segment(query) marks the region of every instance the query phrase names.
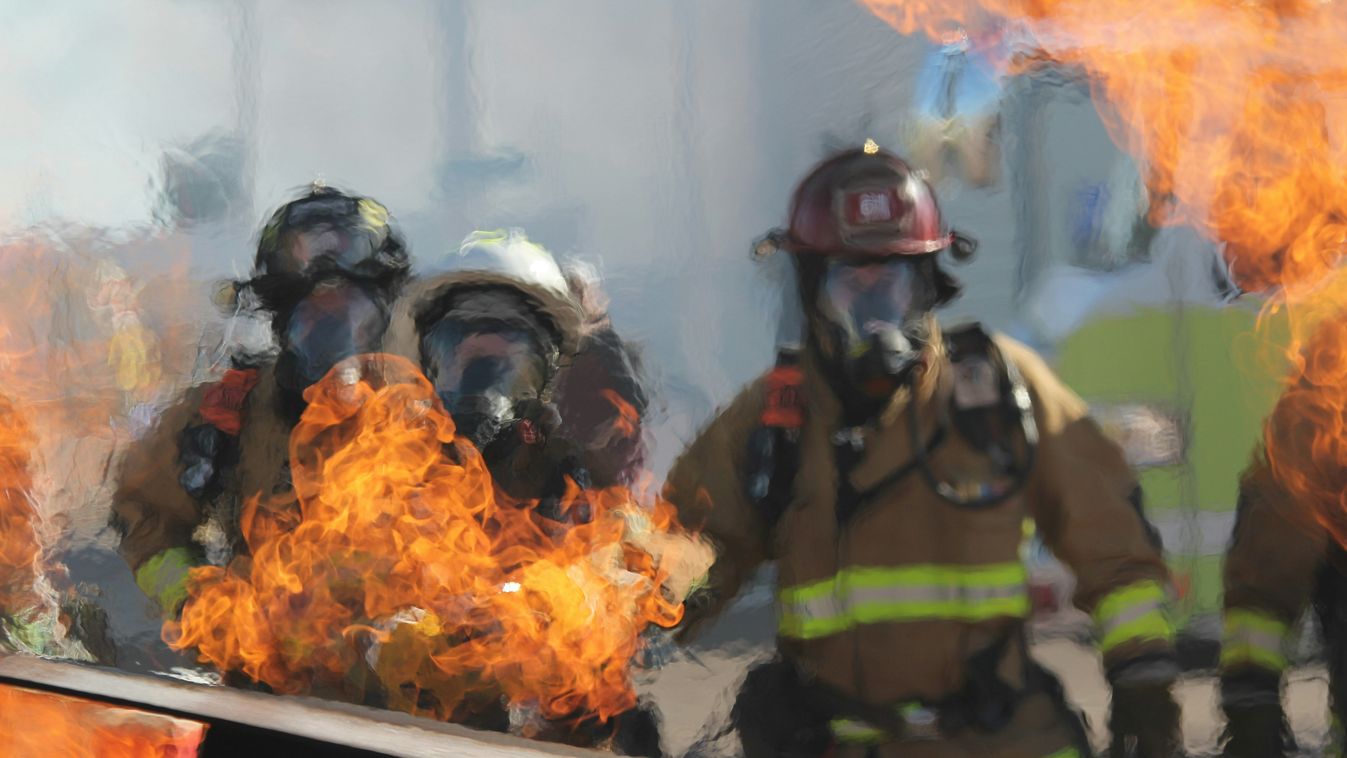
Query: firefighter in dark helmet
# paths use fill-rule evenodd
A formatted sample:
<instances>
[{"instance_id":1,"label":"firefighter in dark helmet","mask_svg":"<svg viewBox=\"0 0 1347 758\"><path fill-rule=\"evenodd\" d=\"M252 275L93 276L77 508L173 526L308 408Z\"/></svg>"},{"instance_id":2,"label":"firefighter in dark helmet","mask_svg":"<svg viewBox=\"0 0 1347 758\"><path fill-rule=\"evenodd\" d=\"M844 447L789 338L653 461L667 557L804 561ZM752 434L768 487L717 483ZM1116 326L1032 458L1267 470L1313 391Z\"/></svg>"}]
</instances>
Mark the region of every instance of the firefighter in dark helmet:
<instances>
[{"instance_id":1,"label":"firefighter in dark helmet","mask_svg":"<svg viewBox=\"0 0 1347 758\"><path fill-rule=\"evenodd\" d=\"M239 520L244 501L254 497L280 520L295 504L289 478L288 439L304 408L303 391L345 357L380 350L394 300L411 269L407 249L386 208L375 201L316 184L305 194L278 209L261 231L251 278L229 286L230 301L269 316L274 345L262 351L236 351L220 380L192 387L160 417L155 427L129 451L120 466L111 519L122 535L120 548L142 589L158 602L165 616L174 616L185 599L187 570L207 562L222 565L245 548Z\"/></svg>"},{"instance_id":2,"label":"firefighter in dark helmet","mask_svg":"<svg viewBox=\"0 0 1347 758\"><path fill-rule=\"evenodd\" d=\"M1112 726L1114 756L1170 756L1181 749L1171 685L1178 673L1166 605L1168 581L1160 550L1140 511L1140 490L1120 451L1089 418L1085 406L1028 347L973 326L943 334L932 312L959 292L936 259L942 250L971 255L972 242L947 230L928 182L903 161L869 142L819 163L795 191L787 229L770 233L758 247L780 249L793 257L805 319L802 348L734 399L688 447L671 471L665 491L687 526L703 528L718 548L705 599L685 635L735 596L744 580L766 559L778 562L779 658L750 671L732 712L747 756L1076 756L1090 753L1081 722L1064 702L1059 684L1028 655L1024 627L1030 606L1020 551L1026 520L1077 576L1076 604L1092 614L1113 695Z\"/></svg>"}]
</instances>

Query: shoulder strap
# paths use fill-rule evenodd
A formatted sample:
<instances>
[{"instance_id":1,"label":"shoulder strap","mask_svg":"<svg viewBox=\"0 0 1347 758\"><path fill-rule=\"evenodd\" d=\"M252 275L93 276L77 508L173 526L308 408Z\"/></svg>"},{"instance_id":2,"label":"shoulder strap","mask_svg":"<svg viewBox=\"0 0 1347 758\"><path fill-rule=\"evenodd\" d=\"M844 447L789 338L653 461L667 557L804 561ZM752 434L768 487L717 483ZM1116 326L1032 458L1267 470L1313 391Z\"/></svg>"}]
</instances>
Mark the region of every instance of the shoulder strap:
<instances>
[{"instance_id":1,"label":"shoulder strap","mask_svg":"<svg viewBox=\"0 0 1347 758\"><path fill-rule=\"evenodd\" d=\"M958 506L974 508L989 507L1005 501L1025 485L1033 465L1038 438L1030 393L1016 366L1005 357L988 332L977 322L945 332L945 344L954 382L949 411L950 419L955 431L977 450L988 457L1011 481L970 498L959 493L946 483L938 480L926 462L926 454L920 443L915 417L911 427L914 447L918 450L919 467L928 483L940 497Z\"/></svg>"},{"instance_id":2,"label":"shoulder strap","mask_svg":"<svg viewBox=\"0 0 1347 758\"><path fill-rule=\"evenodd\" d=\"M796 354L783 352L778 355L776 365L765 379L765 395L758 425L749 437L746 461L746 495L757 508L770 534L791 501L799 458L800 433L805 421L805 405L802 392L803 374Z\"/></svg>"},{"instance_id":3,"label":"shoulder strap","mask_svg":"<svg viewBox=\"0 0 1347 758\"><path fill-rule=\"evenodd\" d=\"M227 370L220 380L207 386L203 394L199 412L203 420L208 424L231 436L237 436L241 429L243 408L248 395L258 382L260 373L255 369L231 369Z\"/></svg>"}]
</instances>

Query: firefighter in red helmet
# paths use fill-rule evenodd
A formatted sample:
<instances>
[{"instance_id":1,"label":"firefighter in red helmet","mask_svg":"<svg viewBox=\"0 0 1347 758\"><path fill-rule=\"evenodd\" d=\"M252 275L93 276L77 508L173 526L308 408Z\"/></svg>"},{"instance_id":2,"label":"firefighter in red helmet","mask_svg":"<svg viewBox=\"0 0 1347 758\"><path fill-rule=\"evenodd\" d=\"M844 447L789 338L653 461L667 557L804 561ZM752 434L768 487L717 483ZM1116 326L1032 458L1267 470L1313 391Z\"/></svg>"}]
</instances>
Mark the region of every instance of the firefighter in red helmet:
<instances>
[{"instance_id":1,"label":"firefighter in red helmet","mask_svg":"<svg viewBox=\"0 0 1347 758\"><path fill-rule=\"evenodd\" d=\"M760 562L777 561L778 658L749 672L731 716L746 755L854 758L913 756L1076 756L1090 753L1080 719L1065 704L1059 684L1029 656L1024 634L1030 604L1020 552L1026 519L1078 577L1076 601L1097 622L1100 648L1113 690L1113 756L1167 756L1179 753L1178 710L1169 689L1178 672L1166 606L1168 581L1157 540L1141 514L1139 488L1120 451L1088 417L1086 407L1027 346L972 325L943 334L933 313L960 290L936 259L944 249L959 257L971 253L971 241L947 230L929 184L903 161L871 143L824 160L794 194L788 229L771 233L758 247L782 249L792 256L804 318L799 350L782 354L776 370L747 388L693 441L671 470L665 493L687 525L700 526L719 548L703 602L693 605L685 636L730 601Z\"/></svg>"}]
</instances>

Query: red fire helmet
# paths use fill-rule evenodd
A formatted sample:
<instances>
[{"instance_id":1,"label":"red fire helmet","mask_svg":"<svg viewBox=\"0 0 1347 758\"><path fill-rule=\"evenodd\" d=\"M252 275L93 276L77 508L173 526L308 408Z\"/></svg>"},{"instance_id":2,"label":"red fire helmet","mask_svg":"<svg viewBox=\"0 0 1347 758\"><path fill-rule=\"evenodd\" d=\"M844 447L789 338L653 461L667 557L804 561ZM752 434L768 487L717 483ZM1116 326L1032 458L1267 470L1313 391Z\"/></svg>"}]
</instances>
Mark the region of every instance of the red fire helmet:
<instances>
[{"instance_id":1,"label":"red fire helmet","mask_svg":"<svg viewBox=\"0 0 1347 758\"><path fill-rule=\"evenodd\" d=\"M868 141L863 148L848 150L824 160L800 183L792 199L788 230L772 235L775 245L789 251L832 255L861 256L924 255L939 252L954 243L955 235L945 226L934 192L923 175L896 156Z\"/></svg>"}]
</instances>

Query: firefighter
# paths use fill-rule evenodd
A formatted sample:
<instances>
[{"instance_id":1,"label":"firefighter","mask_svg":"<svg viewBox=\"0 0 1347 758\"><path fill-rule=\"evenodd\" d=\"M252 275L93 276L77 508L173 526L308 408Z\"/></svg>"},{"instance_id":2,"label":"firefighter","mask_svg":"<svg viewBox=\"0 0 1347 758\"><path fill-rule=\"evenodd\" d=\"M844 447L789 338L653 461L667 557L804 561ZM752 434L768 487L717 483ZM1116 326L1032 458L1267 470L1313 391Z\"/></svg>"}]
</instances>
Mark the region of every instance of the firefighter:
<instances>
[{"instance_id":1,"label":"firefighter","mask_svg":"<svg viewBox=\"0 0 1347 758\"><path fill-rule=\"evenodd\" d=\"M457 434L471 441L482 455L498 492L511 502L530 503L548 528L560 531L590 518L583 498L566 497L575 488L605 487L630 481L637 463L641 423L648 401L636 356L617 336L593 301L588 308L584 296L597 294L566 278L550 253L517 229L473 232L463 242L443 273L423 275L397 302L387 341L387 351L407 358L421 366L454 421ZM658 724L652 709L644 704L604 722L585 717L547 722L522 712L492 714L492 705L461 718L480 728L504 729L521 718L533 722L527 727L535 738L580 745L607 745L625 755L660 755Z\"/></svg>"},{"instance_id":2,"label":"firefighter","mask_svg":"<svg viewBox=\"0 0 1347 758\"><path fill-rule=\"evenodd\" d=\"M973 326L943 335L932 312L958 294L958 285L936 262L940 250L971 254L971 241L946 230L929 184L901 160L867 140L865 147L839 153L816 166L794 193L788 229L771 232L758 247L786 250L794 261L806 325L798 354L784 349L777 369L742 392L687 448L670 472L665 492L688 527L699 528L718 545L704 600L680 635L685 639L733 598L759 563L777 561L778 659L749 671L732 714L744 752L755 756L1078 756L1090 752L1080 721L1065 704L1060 687L1027 653L1025 622L1030 606L1019 550L1027 519L1078 578L1076 602L1093 616L1113 697L1111 721L1113 756L1168 756L1179 753L1178 710L1169 690L1178 672L1166 607L1168 579L1157 541L1141 515L1140 490L1120 451L1087 416L1087 408L1028 347Z\"/></svg>"},{"instance_id":3,"label":"firefighter","mask_svg":"<svg viewBox=\"0 0 1347 758\"><path fill-rule=\"evenodd\" d=\"M513 500L545 500L544 509L554 506L565 491L567 478L587 488L630 482L638 455L629 440L640 437L641 421L649 403L638 357L593 305L587 308L578 285L573 287L549 252L517 229L474 232L466 238L445 272L423 276L398 303L388 337L388 350L420 363L455 422L458 434L471 440L483 454L498 487Z\"/></svg>"},{"instance_id":4,"label":"firefighter","mask_svg":"<svg viewBox=\"0 0 1347 758\"><path fill-rule=\"evenodd\" d=\"M230 358L231 365L219 380L192 387L158 419L156 426L132 447L120 464L111 520L121 535L120 549L142 590L157 602L166 617L174 617L185 599L188 569L208 562L219 566L246 549L239 521L243 502L252 497L282 521L295 504L289 478L288 439L304 408L303 391L343 357L380 350L392 303L410 271L408 251L386 208L375 201L316 184L306 194L278 208L261 232L251 279L229 286L229 301L269 316L275 346L265 350L237 350Z\"/></svg>"},{"instance_id":5,"label":"firefighter","mask_svg":"<svg viewBox=\"0 0 1347 758\"><path fill-rule=\"evenodd\" d=\"M1266 448L1261 445L1241 478L1235 526L1225 560L1222 647L1220 660L1222 708L1228 720L1224 736L1224 755L1265 758L1296 752L1297 748L1280 700L1281 681L1288 664L1285 650L1303 610L1314 605L1327 650L1334 755L1341 755L1342 725L1347 714L1347 660L1343 644L1347 623L1347 556L1303 498L1292 494L1273 471ZM1305 420L1322 417L1313 411L1321 390L1304 378L1281 398L1265 424L1264 439L1271 442L1284 460L1313 469L1308 481L1314 488L1336 494L1342 491L1341 470L1315 467L1314 426Z\"/></svg>"}]
</instances>

